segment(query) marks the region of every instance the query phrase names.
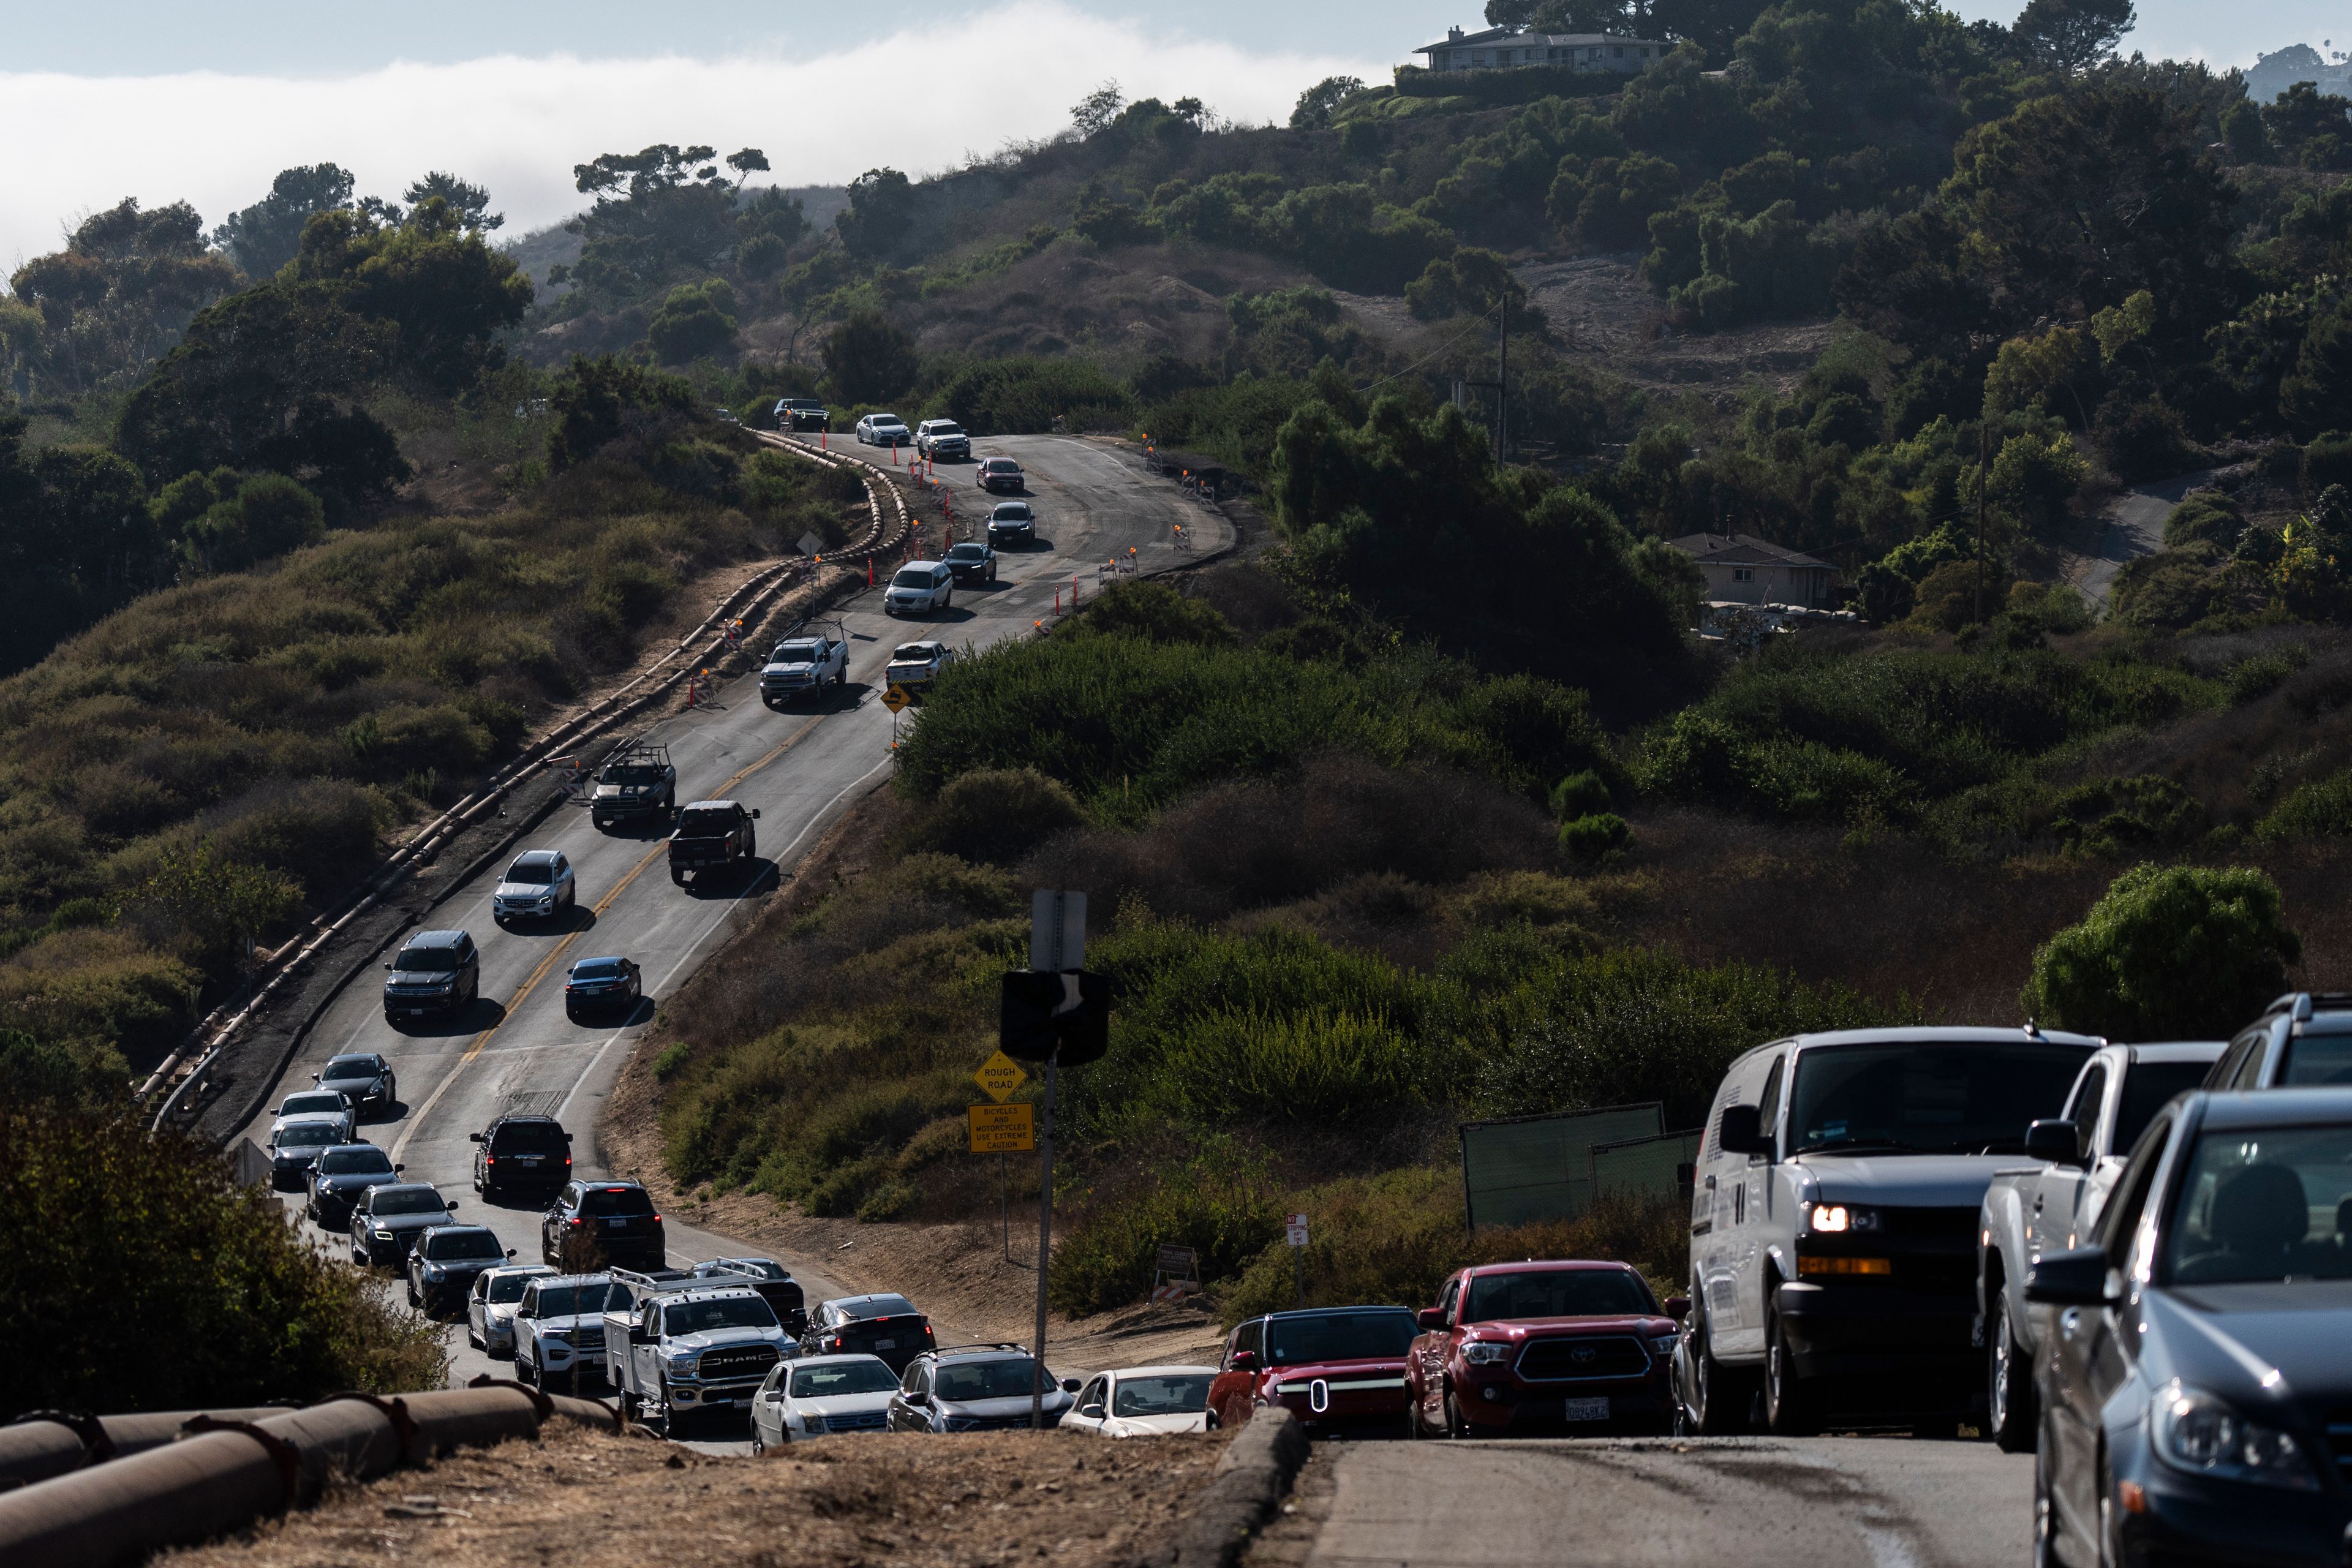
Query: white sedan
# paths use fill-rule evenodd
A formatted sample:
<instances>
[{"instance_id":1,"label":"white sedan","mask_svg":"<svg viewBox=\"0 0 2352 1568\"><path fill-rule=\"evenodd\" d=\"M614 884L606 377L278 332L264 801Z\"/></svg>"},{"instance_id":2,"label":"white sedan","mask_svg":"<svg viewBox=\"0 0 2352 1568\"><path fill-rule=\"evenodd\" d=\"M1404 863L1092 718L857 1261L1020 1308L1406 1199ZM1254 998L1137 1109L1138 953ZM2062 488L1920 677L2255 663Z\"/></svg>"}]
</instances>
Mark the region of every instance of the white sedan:
<instances>
[{"instance_id":1,"label":"white sedan","mask_svg":"<svg viewBox=\"0 0 2352 1568\"><path fill-rule=\"evenodd\" d=\"M1117 1438L1150 1436L1209 1430L1208 1392L1218 1372L1213 1367L1192 1365L1157 1365L1111 1371L1095 1375L1079 1393L1075 1408L1063 1418L1060 1429Z\"/></svg>"},{"instance_id":2,"label":"white sedan","mask_svg":"<svg viewBox=\"0 0 2352 1568\"><path fill-rule=\"evenodd\" d=\"M889 1401L900 1384L898 1375L877 1355L852 1353L807 1357L782 1362L772 1370L754 1398L751 1414L752 1453L831 1434L886 1431Z\"/></svg>"},{"instance_id":3,"label":"white sedan","mask_svg":"<svg viewBox=\"0 0 2352 1568\"><path fill-rule=\"evenodd\" d=\"M507 1266L488 1269L477 1277L467 1300L468 1340L494 1359L511 1359L515 1353L514 1314L530 1278L555 1274L555 1268L541 1264Z\"/></svg>"}]
</instances>

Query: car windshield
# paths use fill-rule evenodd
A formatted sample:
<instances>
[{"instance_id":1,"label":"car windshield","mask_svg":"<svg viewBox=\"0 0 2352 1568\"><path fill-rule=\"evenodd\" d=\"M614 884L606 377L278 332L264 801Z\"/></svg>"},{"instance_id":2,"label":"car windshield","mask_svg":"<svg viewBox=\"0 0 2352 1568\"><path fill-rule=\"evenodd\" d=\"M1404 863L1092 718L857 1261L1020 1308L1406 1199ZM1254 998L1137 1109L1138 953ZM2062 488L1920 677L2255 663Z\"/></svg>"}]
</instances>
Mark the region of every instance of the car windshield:
<instances>
[{"instance_id":1,"label":"car windshield","mask_svg":"<svg viewBox=\"0 0 2352 1568\"><path fill-rule=\"evenodd\" d=\"M2290 1039L2277 1081L2283 1087L2352 1083L2352 1033L2308 1033Z\"/></svg>"},{"instance_id":2,"label":"car windshield","mask_svg":"<svg viewBox=\"0 0 2352 1568\"><path fill-rule=\"evenodd\" d=\"M1276 1318L1267 1324L1267 1364L1280 1366L1323 1361L1402 1357L1418 1331L1413 1313L1402 1310L1323 1314Z\"/></svg>"},{"instance_id":3,"label":"car windshield","mask_svg":"<svg viewBox=\"0 0 2352 1568\"><path fill-rule=\"evenodd\" d=\"M394 960L395 970L404 972L445 973L453 972L459 966L457 950L446 947L405 949Z\"/></svg>"},{"instance_id":4,"label":"car windshield","mask_svg":"<svg viewBox=\"0 0 2352 1568\"><path fill-rule=\"evenodd\" d=\"M774 1313L764 1300L752 1297L679 1303L664 1309L664 1330L670 1336L690 1335L733 1328L769 1328L778 1326Z\"/></svg>"},{"instance_id":5,"label":"car windshield","mask_svg":"<svg viewBox=\"0 0 2352 1568\"><path fill-rule=\"evenodd\" d=\"M283 1116L311 1113L340 1113L347 1110L347 1105L341 1094L333 1091L315 1091L289 1095L280 1107L279 1114Z\"/></svg>"},{"instance_id":6,"label":"car windshield","mask_svg":"<svg viewBox=\"0 0 2352 1568\"><path fill-rule=\"evenodd\" d=\"M722 1259L709 1266L714 1271L732 1273L755 1279L776 1281L790 1280L791 1274L780 1265L769 1260L760 1259Z\"/></svg>"},{"instance_id":7,"label":"car windshield","mask_svg":"<svg viewBox=\"0 0 2352 1568\"><path fill-rule=\"evenodd\" d=\"M931 428L931 434L936 437L962 435L960 426L949 421L933 422Z\"/></svg>"},{"instance_id":8,"label":"car windshield","mask_svg":"<svg viewBox=\"0 0 2352 1568\"><path fill-rule=\"evenodd\" d=\"M649 1194L642 1187L590 1187L583 1194L583 1213L597 1216L625 1216L649 1215L655 1212Z\"/></svg>"},{"instance_id":9,"label":"car windshield","mask_svg":"<svg viewBox=\"0 0 2352 1568\"><path fill-rule=\"evenodd\" d=\"M951 561L974 562L984 561L987 557L987 547L978 543L961 543L951 547L947 558Z\"/></svg>"},{"instance_id":10,"label":"car windshield","mask_svg":"<svg viewBox=\"0 0 2352 1568\"><path fill-rule=\"evenodd\" d=\"M370 1080L378 1076L380 1069L373 1058L341 1058L330 1062L320 1077L326 1081Z\"/></svg>"},{"instance_id":11,"label":"car windshield","mask_svg":"<svg viewBox=\"0 0 2352 1568\"><path fill-rule=\"evenodd\" d=\"M1576 1316L1623 1316L1655 1312L1655 1304L1637 1276L1619 1269L1558 1269L1473 1276L1458 1321L1462 1323Z\"/></svg>"},{"instance_id":12,"label":"car windshield","mask_svg":"<svg viewBox=\"0 0 2352 1568\"><path fill-rule=\"evenodd\" d=\"M1034 1376L1033 1357L1024 1356L942 1363L936 1369L937 1396L944 1402L963 1402L1030 1395Z\"/></svg>"},{"instance_id":13,"label":"car windshield","mask_svg":"<svg viewBox=\"0 0 2352 1568\"><path fill-rule=\"evenodd\" d=\"M320 1173L329 1175L355 1174L393 1174L391 1160L383 1151L371 1147L362 1149L344 1149L332 1152L321 1156Z\"/></svg>"},{"instance_id":14,"label":"car windshield","mask_svg":"<svg viewBox=\"0 0 2352 1568\"><path fill-rule=\"evenodd\" d=\"M2158 1110L2178 1094L2199 1088L2210 1068L2210 1063L2140 1063L2134 1064L2126 1077L2112 1147L2120 1151L2133 1148Z\"/></svg>"},{"instance_id":15,"label":"car windshield","mask_svg":"<svg viewBox=\"0 0 2352 1568\"><path fill-rule=\"evenodd\" d=\"M607 768L603 776L603 782L625 785L637 785L651 784L660 782L660 770L652 764L624 764Z\"/></svg>"},{"instance_id":16,"label":"car windshield","mask_svg":"<svg viewBox=\"0 0 2352 1568\"><path fill-rule=\"evenodd\" d=\"M501 1125L493 1135L490 1146L497 1151L560 1151L565 1147L565 1138L560 1126L551 1122L513 1122Z\"/></svg>"},{"instance_id":17,"label":"car windshield","mask_svg":"<svg viewBox=\"0 0 2352 1568\"><path fill-rule=\"evenodd\" d=\"M863 1360L801 1368L793 1372L790 1391L794 1398L822 1398L844 1395L886 1393L896 1389L898 1380L885 1363L875 1359Z\"/></svg>"},{"instance_id":18,"label":"car windshield","mask_svg":"<svg viewBox=\"0 0 2352 1568\"><path fill-rule=\"evenodd\" d=\"M722 837L735 827L738 819L731 811L713 810L688 811L681 816L678 828L679 836L687 837Z\"/></svg>"},{"instance_id":19,"label":"car windshield","mask_svg":"<svg viewBox=\"0 0 2352 1568\"><path fill-rule=\"evenodd\" d=\"M373 1194L369 1211L377 1215L408 1215L447 1212L447 1205L432 1188L379 1189Z\"/></svg>"},{"instance_id":20,"label":"car windshield","mask_svg":"<svg viewBox=\"0 0 2352 1568\"><path fill-rule=\"evenodd\" d=\"M583 960L573 967L572 973L575 979L606 979L617 977L624 972L619 961L613 959Z\"/></svg>"},{"instance_id":21,"label":"car windshield","mask_svg":"<svg viewBox=\"0 0 2352 1568\"><path fill-rule=\"evenodd\" d=\"M999 521L1028 521L1032 515L1030 507L1026 503L1009 502L999 504L993 510L992 519Z\"/></svg>"},{"instance_id":22,"label":"car windshield","mask_svg":"<svg viewBox=\"0 0 2352 1568\"><path fill-rule=\"evenodd\" d=\"M582 1315L604 1310L609 1306L626 1306L625 1288L603 1282L587 1285L544 1288L537 1293L534 1316L545 1318Z\"/></svg>"},{"instance_id":23,"label":"car windshield","mask_svg":"<svg viewBox=\"0 0 2352 1568\"><path fill-rule=\"evenodd\" d=\"M1147 1416L1200 1413L1206 1410L1208 1393L1213 1374L1204 1373L1157 1374L1121 1377L1118 1383L1111 1413L1118 1416Z\"/></svg>"},{"instance_id":24,"label":"car windshield","mask_svg":"<svg viewBox=\"0 0 2352 1568\"><path fill-rule=\"evenodd\" d=\"M554 879L555 873L552 864L542 861L519 860L509 868L505 879L511 883L536 884L549 884Z\"/></svg>"},{"instance_id":25,"label":"car windshield","mask_svg":"<svg viewBox=\"0 0 2352 1568\"><path fill-rule=\"evenodd\" d=\"M2169 1280L2180 1284L2352 1279L2352 1125L2207 1132L2200 1137L2166 1232L2164 1249Z\"/></svg>"},{"instance_id":26,"label":"car windshield","mask_svg":"<svg viewBox=\"0 0 2352 1568\"><path fill-rule=\"evenodd\" d=\"M916 1310L910 1301L901 1296L887 1295L844 1304L842 1310L853 1319L868 1319L916 1313Z\"/></svg>"},{"instance_id":27,"label":"car windshield","mask_svg":"<svg viewBox=\"0 0 2352 1568\"><path fill-rule=\"evenodd\" d=\"M493 1278L488 1286L488 1301L496 1304L519 1302L533 1277L528 1275L513 1275Z\"/></svg>"},{"instance_id":28,"label":"car windshield","mask_svg":"<svg viewBox=\"0 0 2352 1568\"><path fill-rule=\"evenodd\" d=\"M902 423L896 415L880 414L870 416L874 426L877 427L900 426Z\"/></svg>"},{"instance_id":29,"label":"car windshield","mask_svg":"<svg viewBox=\"0 0 2352 1568\"><path fill-rule=\"evenodd\" d=\"M796 641L779 644L774 650L773 661L782 663L813 663L818 656L818 644L809 641Z\"/></svg>"},{"instance_id":30,"label":"car windshield","mask_svg":"<svg viewBox=\"0 0 2352 1568\"><path fill-rule=\"evenodd\" d=\"M276 1142L280 1147L320 1146L341 1142L341 1128L331 1122L304 1122L280 1128Z\"/></svg>"},{"instance_id":31,"label":"car windshield","mask_svg":"<svg viewBox=\"0 0 2352 1568\"><path fill-rule=\"evenodd\" d=\"M487 1230L444 1227L428 1236L424 1245L425 1255L429 1258L441 1261L502 1258L504 1254L494 1234Z\"/></svg>"},{"instance_id":32,"label":"car windshield","mask_svg":"<svg viewBox=\"0 0 2352 1568\"><path fill-rule=\"evenodd\" d=\"M2059 1115L2089 1047L2025 1041L1997 1044L1925 1041L1816 1047L1800 1054L1790 1124L1791 1153L1850 1149L1878 1153L2021 1153L2028 1123Z\"/></svg>"},{"instance_id":33,"label":"car windshield","mask_svg":"<svg viewBox=\"0 0 2352 1568\"><path fill-rule=\"evenodd\" d=\"M908 568L901 571L893 577L893 586L913 589L927 589L933 584L933 574L928 570Z\"/></svg>"}]
</instances>

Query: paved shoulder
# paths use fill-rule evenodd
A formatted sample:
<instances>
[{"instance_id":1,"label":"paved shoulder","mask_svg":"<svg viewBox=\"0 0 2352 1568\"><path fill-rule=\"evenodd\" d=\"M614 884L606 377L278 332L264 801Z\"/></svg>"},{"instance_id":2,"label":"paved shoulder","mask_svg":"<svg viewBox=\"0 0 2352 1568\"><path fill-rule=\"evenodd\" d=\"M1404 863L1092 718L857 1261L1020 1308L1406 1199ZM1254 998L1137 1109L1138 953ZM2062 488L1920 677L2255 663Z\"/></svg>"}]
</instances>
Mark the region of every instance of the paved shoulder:
<instances>
[{"instance_id":1,"label":"paved shoulder","mask_svg":"<svg viewBox=\"0 0 2352 1568\"><path fill-rule=\"evenodd\" d=\"M1337 1452L1329 1515L1307 1560L1311 1567L1553 1568L1565 1562L1601 1568L1685 1568L1699 1562L1803 1565L1807 1568L2008 1568L2027 1560L2032 1459L1978 1444L1858 1438L1460 1443L1367 1443Z\"/></svg>"}]
</instances>

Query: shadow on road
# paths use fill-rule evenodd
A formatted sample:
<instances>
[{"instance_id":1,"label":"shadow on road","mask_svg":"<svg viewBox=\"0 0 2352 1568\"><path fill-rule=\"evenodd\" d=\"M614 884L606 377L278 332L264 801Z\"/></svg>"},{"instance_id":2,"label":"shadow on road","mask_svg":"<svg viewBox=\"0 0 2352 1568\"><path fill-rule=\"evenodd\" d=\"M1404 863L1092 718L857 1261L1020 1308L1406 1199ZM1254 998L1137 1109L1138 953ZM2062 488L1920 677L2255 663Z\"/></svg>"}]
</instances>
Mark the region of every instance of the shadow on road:
<instances>
[{"instance_id":1,"label":"shadow on road","mask_svg":"<svg viewBox=\"0 0 2352 1568\"><path fill-rule=\"evenodd\" d=\"M506 934L523 937L560 937L593 929L599 919L593 908L575 903L556 915L537 919L509 919L500 924Z\"/></svg>"},{"instance_id":2,"label":"shadow on road","mask_svg":"<svg viewBox=\"0 0 2352 1568\"><path fill-rule=\"evenodd\" d=\"M508 1014L505 1005L490 998L478 997L468 1005L446 1015L418 1018L401 1017L388 1020L394 1031L405 1037L442 1037L478 1033L499 1025Z\"/></svg>"},{"instance_id":3,"label":"shadow on road","mask_svg":"<svg viewBox=\"0 0 2352 1568\"><path fill-rule=\"evenodd\" d=\"M778 870L776 862L771 858L756 856L738 865L723 868L704 869L693 873L690 880L678 885L688 896L703 899L730 899L744 897L768 882Z\"/></svg>"}]
</instances>

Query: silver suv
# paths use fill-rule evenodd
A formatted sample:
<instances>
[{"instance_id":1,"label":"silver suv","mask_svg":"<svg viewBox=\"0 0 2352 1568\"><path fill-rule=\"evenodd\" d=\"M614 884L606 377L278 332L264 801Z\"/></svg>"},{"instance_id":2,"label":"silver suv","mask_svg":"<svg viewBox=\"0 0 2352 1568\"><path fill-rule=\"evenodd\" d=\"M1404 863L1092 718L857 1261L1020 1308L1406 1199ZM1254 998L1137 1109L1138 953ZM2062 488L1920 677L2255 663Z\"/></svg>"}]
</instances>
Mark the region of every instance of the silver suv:
<instances>
[{"instance_id":1,"label":"silver suv","mask_svg":"<svg viewBox=\"0 0 2352 1568\"><path fill-rule=\"evenodd\" d=\"M943 458L968 458L971 451L969 437L955 421L943 419L923 421L917 428L915 445L918 452L935 460Z\"/></svg>"},{"instance_id":2,"label":"silver suv","mask_svg":"<svg viewBox=\"0 0 2352 1568\"><path fill-rule=\"evenodd\" d=\"M2214 1090L2241 1090L2352 1083L2352 993L2298 993L2283 995L2270 1005L2262 1018L2239 1032L2204 1081L2203 1088Z\"/></svg>"},{"instance_id":3,"label":"silver suv","mask_svg":"<svg viewBox=\"0 0 2352 1568\"><path fill-rule=\"evenodd\" d=\"M887 1410L889 1431L961 1433L1026 1428L1032 1425L1033 1380L1037 1363L1024 1346L1013 1342L963 1347L924 1352L909 1363ZM1056 1426L1073 1405L1081 1383L1074 1378L1055 1381L1047 1373L1043 1404L1045 1426Z\"/></svg>"},{"instance_id":4,"label":"silver suv","mask_svg":"<svg viewBox=\"0 0 2352 1568\"><path fill-rule=\"evenodd\" d=\"M526 850L515 858L495 889L493 896L493 919L502 923L510 920L548 918L569 911L576 903L576 879L569 860L560 850Z\"/></svg>"}]
</instances>

